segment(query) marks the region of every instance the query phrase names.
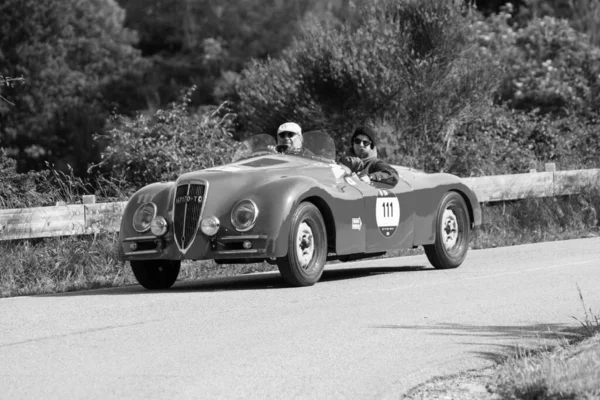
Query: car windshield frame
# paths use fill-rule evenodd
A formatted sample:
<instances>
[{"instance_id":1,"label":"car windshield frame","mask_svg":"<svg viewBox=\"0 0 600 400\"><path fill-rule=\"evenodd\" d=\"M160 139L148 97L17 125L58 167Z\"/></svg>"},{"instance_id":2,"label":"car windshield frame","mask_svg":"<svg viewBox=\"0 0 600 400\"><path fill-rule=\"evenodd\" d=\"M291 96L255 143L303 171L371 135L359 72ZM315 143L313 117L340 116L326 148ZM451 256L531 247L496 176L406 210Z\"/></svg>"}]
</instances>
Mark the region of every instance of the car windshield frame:
<instances>
[{"instance_id":1,"label":"car windshield frame","mask_svg":"<svg viewBox=\"0 0 600 400\"><path fill-rule=\"evenodd\" d=\"M276 142L273 136L266 134L258 134L250 137L241 143L234 155L232 162L236 162L250 158L271 154L276 155L276 154L297 156L328 163L335 162L336 151L334 139L324 131L318 130L307 132L303 134L303 147L301 151L297 152L278 152Z\"/></svg>"}]
</instances>

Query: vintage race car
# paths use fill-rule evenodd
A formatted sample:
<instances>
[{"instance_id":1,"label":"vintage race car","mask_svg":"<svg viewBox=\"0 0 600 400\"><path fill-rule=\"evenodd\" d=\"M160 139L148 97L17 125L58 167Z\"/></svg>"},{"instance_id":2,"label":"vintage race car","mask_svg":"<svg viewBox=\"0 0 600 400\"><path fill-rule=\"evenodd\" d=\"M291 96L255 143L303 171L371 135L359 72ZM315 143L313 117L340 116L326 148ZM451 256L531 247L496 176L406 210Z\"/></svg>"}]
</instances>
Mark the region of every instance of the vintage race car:
<instances>
[{"instance_id":1,"label":"vintage race car","mask_svg":"<svg viewBox=\"0 0 600 400\"><path fill-rule=\"evenodd\" d=\"M327 261L337 259L345 261L377 256L391 250L423 246L428 259L435 268L456 268L462 263L468 250L470 229L481 224L481 209L475 194L456 176L443 173L430 174L402 167L395 167L401 177L395 186L365 183L344 166L336 163L334 140L322 130L304 133L304 149L299 153L277 153L274 137L267 135L257 135L243 143L230 164L183 174L176 181L151 184L137 191L127 203L122 219L119 236L119 256L122 261L129 261L137 281L146 289L165 289L171 287L177 278L182 260L213 260L221 264L268 262L277 265L284 280L292 286L309 286L319 281Z\"/></svg>"}]
</instances>

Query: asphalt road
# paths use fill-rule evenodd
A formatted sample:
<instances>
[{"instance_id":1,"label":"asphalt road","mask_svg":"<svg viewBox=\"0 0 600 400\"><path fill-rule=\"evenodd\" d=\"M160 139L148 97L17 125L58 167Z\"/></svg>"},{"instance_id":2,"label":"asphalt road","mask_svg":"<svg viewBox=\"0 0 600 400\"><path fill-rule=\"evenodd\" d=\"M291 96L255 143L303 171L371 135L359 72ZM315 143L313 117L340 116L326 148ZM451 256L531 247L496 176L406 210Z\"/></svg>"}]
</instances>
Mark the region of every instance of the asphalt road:
<instances>
[{"instance_id":1,"label":"asphalt road","mask_svg":"<svg viewBox=\"0 0 600 400\"><path fill-rule=\"evenodd\" d=\"M150 292L138 286L56 295L0 299L0 397L8 399L73 398L100 399L247 398L392 399L432 377L490 365L517 344L524 346L541 345L556 332L579 324L571 317L584 318L577 288L579 284L588 307L600 312L600 238L471 251L463 265L455 270L434 270L423 256L373 260L329 266L319 284L308 288L286 288L276 273L177 283L170 291Z\"/></svg>"}]
</instances>

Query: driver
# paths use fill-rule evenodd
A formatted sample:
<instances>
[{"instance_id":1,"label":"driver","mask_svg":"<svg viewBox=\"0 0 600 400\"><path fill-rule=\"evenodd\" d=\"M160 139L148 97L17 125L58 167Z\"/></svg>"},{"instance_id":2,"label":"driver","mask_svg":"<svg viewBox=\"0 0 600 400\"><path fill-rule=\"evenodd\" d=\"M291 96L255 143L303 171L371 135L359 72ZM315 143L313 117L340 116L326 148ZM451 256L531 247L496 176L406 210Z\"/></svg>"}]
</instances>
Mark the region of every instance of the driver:
<instances>
[{"instance_id":1,"label":"driver","mask_svg":"<svg viewBox=\"0 0 600 400\"><path fill-rule=\"evenodd\" d=\"M303 144L303 137L301 127L297 123L291 122L286 122L279 127L277 131L277 146L276 151L283 153L298 153L302 150Z\"/></svg>"}]
</instances>

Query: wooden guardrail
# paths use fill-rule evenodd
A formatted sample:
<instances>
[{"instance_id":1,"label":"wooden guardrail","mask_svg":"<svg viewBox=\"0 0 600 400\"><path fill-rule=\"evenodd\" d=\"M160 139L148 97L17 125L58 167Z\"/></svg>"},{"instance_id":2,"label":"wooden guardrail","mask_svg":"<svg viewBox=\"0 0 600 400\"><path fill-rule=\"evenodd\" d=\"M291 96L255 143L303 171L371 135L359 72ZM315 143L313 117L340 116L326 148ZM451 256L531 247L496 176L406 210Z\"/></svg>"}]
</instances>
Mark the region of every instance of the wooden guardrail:
<instances>
[{"instance_id":1,"label":"wooden guardrail","mask_svg":"<svg viewBox=\"0 0 600 400\"><path fill-rule=\"evenodd\" d=\"M127 202L95 203L95 196L84 196L84 204L76 204L29 208L0 210L0 241L8 240L91 234L109 231L118 231L122 215Z\"/></svg>"},{"instance_id":2,"label":"wooden guardrail","mask_svg":"<svg viewBox=\"0 0 600 400\"><path fill-rule=\"evenodd\" d=\"M84 196L82 204L16 209L0 210L0 241L8 240L91 234L109 231L118 231L121 218L127 202L95 203L95 196ZM518 174L463 178L464 182L476 193L481 203L522 199L528 197L547 197L579 193L582 189L590 187L600 187L600 169L561 171L554 171L553 164L547 164L545 172L534 172Z\"/></svg>"}]
</instances>

